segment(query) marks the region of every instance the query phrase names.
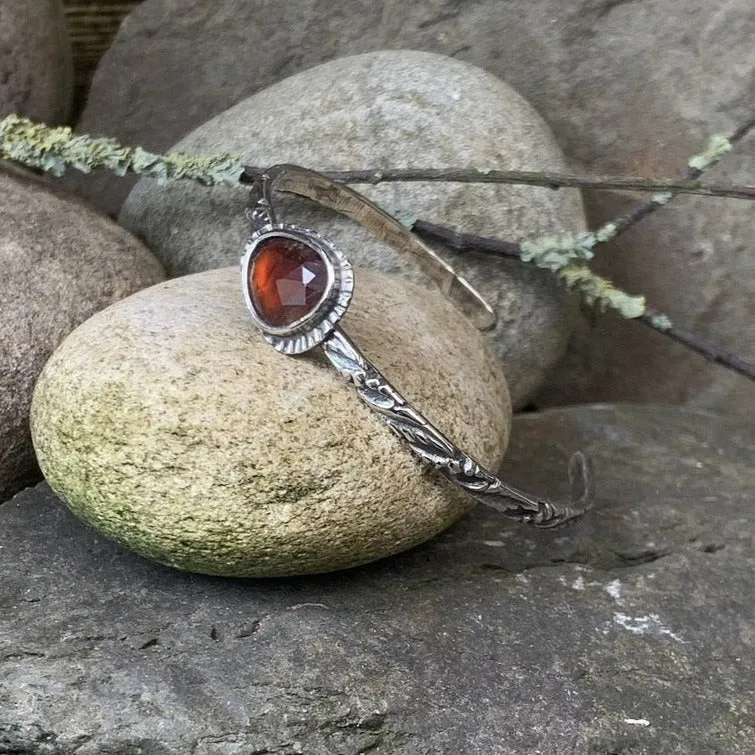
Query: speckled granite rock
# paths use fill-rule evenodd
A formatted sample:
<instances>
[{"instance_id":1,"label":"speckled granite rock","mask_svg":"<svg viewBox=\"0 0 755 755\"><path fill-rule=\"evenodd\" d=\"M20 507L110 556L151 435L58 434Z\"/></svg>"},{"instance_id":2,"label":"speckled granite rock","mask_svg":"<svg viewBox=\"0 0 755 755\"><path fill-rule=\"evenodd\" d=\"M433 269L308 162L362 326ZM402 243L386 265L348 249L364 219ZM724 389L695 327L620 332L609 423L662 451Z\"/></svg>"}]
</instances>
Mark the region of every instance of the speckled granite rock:
<instances>
[{"instance_id":1,"label":"speckled granite rock","mask_svg":"<svg viewBox=\"0 0 755 755\"><path fill-rule=\"evenodd\" d=\"M727 134L750 117L755 93L755 6L751 0L644 0L638 3L625 0L442 0L418 3L391 0L381 3L301 0L288 4L283 18L277 1L225 0L211 4L186 0L179 15L171 12L172 0L146 0L128 19L99 69L81 128L116 135L128 142L159 150L227 107L277 80L334 57L384 48L409 48L444 53L483 67L509 82L543 114L569 158L592 172L657 176L678 174L711 133ZM755 360L755 282L752 242L755 220L750 203L685 199L678 201L607 254L601 270L634 292L651 294L653 306L733 351ZM750 384L690 355L646 329L601 318L586 330L586 343L578 344L542 404L599 399L688 403L719 410L755 412L755 398ZM115 212L127 194L125 184L106 176L76 180L83 191ZM748 183L754 174L753 139L729 158L716 177ZM628 198L602 193L589 197L588 212L592 224L611 217ZM129 70L132 84L122 87L122 71Z\"/></svg>"},{"instance_id":2,"label":"speckled granite rock","mask_svg":"<svg viewBox=\"0 0 755 755\"><path fill-rule=\"evenodd\" d=\"M52 190L50 186L20 172L0 169L0 299L3 303L0 321L0 503L33 479L40 479L29 434L28 415L34 384L47 358L68 333L95 312L121 298L162 279L164 274L159 263L138 240L77 198Z\"/></svg>"},{"instance_id":3,"label":"speckled granite rock","mask_svg":"<svg viewBox=\"0 0 755 755\"><path fill-rule=\"evenodd\" d=\"M32 409L32 432L41 467L48 481L83 519L137 552L183 569L234 576L273 576L327 571L359 564L406 549L437 534L469 509L469 498L423 467L319 354L295 359L274 351L252 325L240 292L237 267L182 277L129 298L86 322L64 342L47 364L36 389ZM388 276L357 269L354 300L343 321L347 333L435 423L483 463L497 469L506 446L511 409L504 379L486 350L481 336L441 295L420 297L417 288Z\"/></svg>"},{"instance_id":4,"label":"speckled granite rock","mask_svg":"<svg viewBox=\"0 0 755 755\"><path fill-rule=\"evenodd\" d=\"M585 447L595 459L601 495L591 521L560 532L533 532L479 508L436 541L378 564L326 577L256 582L190 576L151 564L109 543L78 523L43 485L0 508L0 680L0 749L56 755L139 752L166 755L233 755L256 752L328 755L369 751L394 755L562 753L750 753L753 739L753 622L753 427L699 412L651 407L597 407L554 411L517 418L506 465L507 479L552 493L564 493L564 458L574 448Z\"/></svg>"},{"instance_id":5,"label":"speckled granite rock","mask_svg":"<svg viewBox=\"0 0 755 755\"><path fill-rule=\"evenodd\" d=\"M286 160L313 168L462 165L532 169L565 165L550 132L534 110L503 82L471 65L425 53L388 51L333 61L286 80L242 102L194 131L176 146L177 150L209 154L229 152L243 154L251 165L269 165ZM537 389L563 353L573 324L573 305L549 273L506 260L467 254L454 262L496 309L500 324L489 336L490 347L504 366L515 408L523 405ZM212 191L184 182L166 186L143 180L128 197L120 222L144 239L173 275L236 263L246 234L243 191L223 187ZM578 194L542 188L438 183L434 182L360 187L367 196L391 211L463 227L474 232L520 238L585 228ZM291 201L281 217L318 230L338 244L356 264L403 275L432 287L410 260L403 260L350 220L301 202Z\"/></svg>"},{"instance_id":6,"label":"speckled granite rock","mask_svg":"<svg viewBox=\"0 0 755 755\"><path fill-rule=\"evenodd\" d=\"M62 6L59 0L0 0L0 119L12 112L53 124L67 119L71 102L73 74L70 43L66 29Z\"/></svg>"}]
</instances>

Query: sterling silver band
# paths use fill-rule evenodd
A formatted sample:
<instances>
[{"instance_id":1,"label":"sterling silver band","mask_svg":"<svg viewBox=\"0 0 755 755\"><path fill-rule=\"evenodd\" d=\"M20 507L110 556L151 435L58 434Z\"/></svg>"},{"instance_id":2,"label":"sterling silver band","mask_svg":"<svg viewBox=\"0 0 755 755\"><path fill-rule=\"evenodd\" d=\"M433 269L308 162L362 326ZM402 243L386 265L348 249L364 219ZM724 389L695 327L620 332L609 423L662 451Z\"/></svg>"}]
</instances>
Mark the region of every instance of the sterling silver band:
<instances>
[{"instance_id":1,"label":"sterling silver band","mask_svg":"<svg viewBox=\"0 0 755 755\"><path fill-rule=\"evenodd\" d=\"M284 164L271 167L251 189L249 214L253 231L242 259L242 289L253 320L273 347L286 354L299 354L321 345L330 362L355 386L359 396L408 446L416 455L480 502L517 521L543 528L554 527L583 516L593 502L593 480L589 459L580 452L574 453L569 464L571 495L569 503L559 503L519 491L503 482L458 448L405 399L358 349L337 324L347 309L354 286L354 275L346 257L316 232L278 223L274 208L274 190L285 191L310 198L355 220L397 251L410 254L447 297L482 331L495 325L495 314L479 293L417 237L381 209L346 185L334 182L320 174L297 166ZM328 286L320 301L302 318L284 327L270 325L258 309L250 292L250 275L262 245L272 238L301 242L317 252L328 270Z\"/></svg>"}]
</instances>

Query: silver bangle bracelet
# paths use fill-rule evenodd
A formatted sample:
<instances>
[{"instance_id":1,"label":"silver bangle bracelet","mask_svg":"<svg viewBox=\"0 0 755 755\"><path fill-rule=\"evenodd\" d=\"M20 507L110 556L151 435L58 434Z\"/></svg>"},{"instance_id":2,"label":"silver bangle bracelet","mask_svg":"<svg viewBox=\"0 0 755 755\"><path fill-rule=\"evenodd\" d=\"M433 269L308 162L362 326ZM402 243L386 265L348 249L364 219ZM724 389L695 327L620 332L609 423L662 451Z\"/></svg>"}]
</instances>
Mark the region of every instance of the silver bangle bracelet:
<instances>
[{"instance_id":1,"label":"silver bangle bracelet","mask_svg":"<svg viewBox=\"0 0 755 755\"><path fill-rule=\"evenodd\" d=\"M593 485L590 461L580 452L575 453L568 464L572 499L567 503L558 503L519 491L499 479L458 448L407 401L349 339L338 324L349 306L354 287L354 271L344 254L316 232L277 221L272 197L275 190L307 197L354 220L398 252L409 254L449 299L482 331L495 326L496 315L480 294L415 235L359 193L316 172L285 164L269 168L252 186L248 213L253 229L241 260L242 291L252 319L270 345L285 355L298 355L321 345L330 362L355 386L359 396L422 459L481 503L514 520L544 528L557 526L584 515L593 502Z\"/></svg>"}]
</instances>

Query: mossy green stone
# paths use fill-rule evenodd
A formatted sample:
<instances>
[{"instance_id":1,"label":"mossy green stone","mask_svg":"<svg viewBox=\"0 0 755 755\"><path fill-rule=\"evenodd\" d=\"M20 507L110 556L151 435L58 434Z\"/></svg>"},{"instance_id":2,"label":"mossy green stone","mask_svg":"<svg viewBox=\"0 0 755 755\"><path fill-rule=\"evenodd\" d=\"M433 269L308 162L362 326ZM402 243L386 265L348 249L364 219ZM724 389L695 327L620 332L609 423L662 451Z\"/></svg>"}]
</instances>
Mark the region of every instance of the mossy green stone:
<instances>
[{"instance_id":1,"label":"mossy green stone","mask_svg":"<svg viewBox=\"0 0 755 755\"><path fill-rule=\"evenodd\" d=\"M32 408L32 433L40 464L51 486L84 521L143 556L186 570L229 576L274 576L322 572L353 566L404 550L437 534L467 511L473 502L416 459L318 353L296 358L282 355L267 345L250 321L243 302L236 269L222 269L180 278L145 290L98 314L71 334L49 361L37 385ZM358 269L355 300L343 323L349 334L419 408L484 464L497 469L506 446L511 412L505 379L486 350L483 338L445 299L394 277Z\"/></svg>"}]
</instances>

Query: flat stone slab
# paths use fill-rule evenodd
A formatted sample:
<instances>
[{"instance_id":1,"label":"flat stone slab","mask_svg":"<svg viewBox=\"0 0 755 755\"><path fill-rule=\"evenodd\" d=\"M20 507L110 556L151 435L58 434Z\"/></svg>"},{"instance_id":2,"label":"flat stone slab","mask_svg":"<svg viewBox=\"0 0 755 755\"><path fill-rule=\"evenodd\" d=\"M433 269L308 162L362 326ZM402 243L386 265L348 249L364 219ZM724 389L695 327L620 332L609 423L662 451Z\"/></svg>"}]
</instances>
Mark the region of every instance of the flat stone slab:
<instances>
[{"instance_id":1,"label":"flat stone slab","mask_svg":"<svg viewBox=\"0 0 755 755\"><path fill-rule=\"evenodd\" d=\"M511 524L481 507L441 537L408 553L356 570L313 578L259 581L229 580L178 573L125 552L79 524L44 485L27 490L0 508L0 753L192 755L419 753L752 753L755 676L752 665L755 620L752 504L755 487L755 428L736 419L673 408L596 406L556 410L517 419L504 475L514 483L551 494L565 493L565 458L580 446L593 456L599 488L598 508L587 520L563 531L539 532Z\"/></svg>"}]
</instances>

